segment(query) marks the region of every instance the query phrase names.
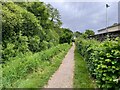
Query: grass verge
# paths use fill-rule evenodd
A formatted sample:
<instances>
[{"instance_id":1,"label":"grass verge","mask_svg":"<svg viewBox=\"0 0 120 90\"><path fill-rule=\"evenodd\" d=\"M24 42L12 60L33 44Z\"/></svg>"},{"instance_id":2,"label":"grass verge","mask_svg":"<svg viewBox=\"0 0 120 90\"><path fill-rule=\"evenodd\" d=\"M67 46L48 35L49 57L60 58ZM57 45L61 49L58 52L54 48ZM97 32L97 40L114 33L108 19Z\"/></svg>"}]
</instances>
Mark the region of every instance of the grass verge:
<instances>
[{"instance_id":1,"label":"grass verge","mask_svg":"<svg viewBox=\"0 0 120 90\"><path fill-rule=\"evenodd\" d=\"M65 55L64 52L67 52L70 47L70 45L66 44L61 44L59 45L58 45L47 50L41 52L35 53L34 54L29 52L24 55L19 55L15 57L11 58L9 62L3 65L3 70L2 68L3 74L2 81L3 85L2 88L18 88L16 87L25 88L38 88L40 86L41 88L43 84L44 84L44 82L45 78L46 80L50 77L51 73L49 73L54 71L54 69L51 69L58 66L58 63L56 63L58 60L59 59L55 56L59 55L61 53L64 55L60 57L63 58L59 60L61 60L61 62ZM41 85L37 85L41 82L42 84ZM52 58L55 58L55 57L57 58L55 59ZM37 82L36 80L38 80L38 83ZM40 80L38 79L41 78ZM34 86L33 84L34 82ZM55 67L54 65L55 64ZM48 74L45 74L46 73Z\"/></svg>"},{"instance_id":2,"label":"grass verge","mask_svg":"<svg viewBox=\"0 0 120 90\"><path fill-rule=\"evenodd\" d=\"M66 54L68 51L70 47L66 47L66 49L61 52L53 57L51 60L51 62L47 61L43 63L41 63L41 66L43 66L43 68L40 67L40 68L37 69L36 72L30 73L32 74L27 75L27 77L22 79L17 80L13 85L14 86L20 88L39 88L37 87L42 88L43 88L45 84L47 84L48 81L55 71L57 70Z\"/></svg>"},{"instance_id":3,"label":"grass verge","mask_svg":"<svg viewBox=\"0 0 120 90\"><path fill-rule=\"evenodd\" d=\"M87 66L86 68L87 65L82 56L78 53L77 49L75 49L74 54L75 65L74 78L74 88L95 88L95 85L92 79L91 79L89 74L88 71Z\"/></svg>"}]
</instances>

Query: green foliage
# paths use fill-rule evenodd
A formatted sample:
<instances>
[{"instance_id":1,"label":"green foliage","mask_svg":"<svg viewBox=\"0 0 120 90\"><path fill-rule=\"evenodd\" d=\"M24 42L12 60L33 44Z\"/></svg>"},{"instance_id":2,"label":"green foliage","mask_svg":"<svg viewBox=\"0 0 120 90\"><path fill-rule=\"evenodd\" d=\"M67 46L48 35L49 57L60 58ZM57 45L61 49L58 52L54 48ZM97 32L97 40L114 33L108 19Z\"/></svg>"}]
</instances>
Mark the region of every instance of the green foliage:
<instances>
[{"instance_id":1,"label":"green foliage","mask_svg":"<svg viewBox=\"0 0 120 90\"><path fill-rule=\"evenodd\" d=\"M75 37L77 38L81 36L83 34L78 31L77 30L74 34Z\"/></svg>"},{"instance_id":2,"label":"green foliage","mask_svg":"<svg viewBox=\"0 0 120 90\"><path fill-rule=\"evenodd\" d=\"M30 51L35 52L39 51L42 49L40 48L39 47L41 41L39 40L43 40L45 34L40 25L39 22L33 14L27 11L23 8L22 8L19 6L11 2L9 3L3 3L3 7L2 9L3 13L2 14L3 18L2 16L2 29L3 29L2 33L3 39L2 37L3 44L2 42L3 50L3 59L8 61L9 57L17 55L16 54L17 51L19 55L20 52L24 53L30 50ZM7 49L9 43L11 43L16 47L9 49L10 52L8 52L8 49L8 47ZM38 38L35 38L31 40L31 39L33 36ZM15 53L15 54L13 53L14 51ZM8 54L10 53L11 55ZM36 45L37 44L39 45Z\"/></svg>"},{"instance_id":3,"label":"green foliage","mask_svg":"<svg viewBox=\"0 0 120 90\"><path fill-rule=\"evenodd\" d=\"M91 30L87 30L86 29L85 34L87 34L87 36L91 36L95 34L95 32Z\"/></svg>"},{"instance_id":4,"label":"green foliage","mask_svg":"<svg viewBox=\"0 0 120 90\"><path fill-rule=\"evenodd\" d=\"M57 25L61 26L62 22L60 20L60 15L58 10L54 8L49 4L47 4L48 9L50 16L51 22L55 22Z\"/></svg>"},{"instance_id":5,"label":"green foliage","mask_svg":"<svg viewBox=\"0 0 120 90\"><path fill-rule=\"evenodd\" d=\"M46 28L47 24L45 27L45 23L46 25L49 20L48 17L49 19L50 13L49 14L48 9L46 5L42 2L28 2L30 3L26 2L28 3L23 2L22 3L18 3L16 4L24 8L28 11L34 14L39 21L39 24L44 28Z\"/></svg>"},{"instance_id":6,"label":"green foliage","mask_svg":"<svg viewBox=\"0 0 120 90\"><path fill-rule=\"evenodd\" d=\"M53 22L56 20L58 23L61 22L60 19L60 15L58 11L50 5L51 4L46 5L42 2L31 2L29 3L21 3L19 4L18 2L19 5L27 9L27 10L35 15L39 21L39 24L43 27L43 31L45 31L45 35L44 39L48 42L49 42L54 39L53 43L54 42L56 44L60 43L59 42L59 37L57 33L55 32L57 27L59 29L60 29L60 25L56 26L56 22ZM50 18L54 19L51 21Z\"/></svg>"},{"instance_id":7,"label":"green foliage","mask_svg":"<svg viewBox=\"0 0 120 90\"><path fill-rule=\"evenodd\" d=\"M82 40L78 40L80 41L75 44L77 44L77 48L81 54L85 59L85 61L86 61L90 72L93 77L96 78L96 82L99 88L118 88L116 89L120 88L119 84L120 84L119 78L120 74L120 61L119 63L120 57L120 40L113 40L115 41L111 40L112 41L107 40L103 42L100 43L100 42L94 40L90 40L80 39Z\"/></svg>"},{"instance_id":8,"label":"green foliage","mask_svg":"<svg viewBox=\"0 0 120 90\"><path fill-rule=\"evenodd\" d=\"M51 63L51 59L58 54L63 51L67 50L69 48L69 44L59 45L60 37L62 38L62 34L64 36L63 34L68 35L65 42L61 42L64 43L70 43L70 39L72 35L72 31L65 29L64 29L60 27L62 23L60 19L60 16L59 11L51 6L49 6L53 8L51 10L45 3L41 2L5 2L7 3L2 2L2 43L0 43L1 44L2 44L0 48L2 48L2 53L3 73L3 83L4 83L3 87L12 87L13 83L17 81L19 79L21 79L25 77L29 74L33 72L35 72L36 69L42 65L44 66L47 65L51 65L46 63Z\"/></svg>"},{"instance_id":9,"label":"green foliage","mask_svg":"<svg viewBox=\"0 0 120 90\"><path fill-rule=\"evenodd\" d=\"M40 41L40 37L38 36L32 36L34 37L29 37L29 50L31 50L33 52L38 52L42 50L41 42Z\"/></svg>"},{"instance_id":10,"label":"green foliage","mask_svg":"<svg viewBox=\"0 0 120 90\"><path fill-rule=\"evenodd\" d=\"M82 38L86 39L90 36L92 36L96 33L94 31L87 29L89 30L87 30L83 33L77 32L79 31L75 32L75 36L78 38Z\"/></svg>"},{"instance_id":11,"label":"green foliage","mask_svg":"<svg viewBox=\"0 0 120 90\"><path fill-rule=\"evenodd\" d=\"M2 65L0 63L0 89L2 89L2 84L3 86L2 79Z\"/></svg>"},{"instance_id":12,"label":"green foliage","mask_svg":"<svg viewBox=\"0 0 120 90\"><path fill-rule=\"evenodd\" d=\"M3 77L2 79L3 83L3 87L6 88L10 87L14 87L13 85L16 80L21 79L25 77L29 74L32 73L38 69L36 68L40 68L43 69L41 68L45 69L43 68L46 66L42 67L43 64L44 66L44 63L49 62L47 63L52 63L51 59L56 55L63 51L69 50L68 49L70 46L67 44L62 44L64 45L59 45L55 47L48 49L44 51L33 54L31 53L30 52L20 56L20 55L17 56L9 59L11 60L4 65L3 66ZM46 63L45 66L46 64L47 65Z\"/></svg>"},{"instance_id":13,"label":"green foliage","mask_svg":"<svg viewBox=\"0 0 120 90\"><path fill-rule=\"evenodd\" d=\"M58 68L60 66L61 62L66 54L68 50L70 47L69 46L67 47L62 51L60 52L51 59L49 63L49 61L42 62L40 66L36 71L37 72L34 72L30 74L25 78L17 80L14 84L15 87L22 88L39 88L37 87L41 88L45 86L48 82L48 81L53 74L54 72L55 74L55 72Z\"/></svg>"},{"instance_id":14,"label":"green foliage","mask_svg":"<svg viewBox=\"0 0 120 90\"><path fill-rule=\"evenodd\" d=\"M66 43L70 44L70 43L72 40L73 32L68 29L63 29L63 33L60 38L59 42L62 44L62 43Z\"/></svg>"},{"instance_id":15,"label":"green foliage","mask_svg":"<svg viewBox=\"0 0 120 90\"><path fill-rule=\"evenodd\" d=\"M88 35L84 33L82 33L81 38L87 39Z\"/></svg>"},{"instance_id":16,"label":"green foliage","mask_svg":"<svg viewBox=\"0 0 120 90\"><path fill-rule=\"evenodd\" d=\"M8 39L10 38L11 41L11 37L13 39L12 37L18 37L16 36L21 30L23 34L23 35L30 36L34 35L38 35L42 36L44 35L44 31L43 33L42 28L39 24L39 22L33 14L20 7L19 6L14 4L15 3L7 3L3 4L3 19L2 17L3 23L2 21L3 25L2 23L3 27L2 25L3 31L3 39L7 38Z\"/></svg>"},{"instance_id":17,"label":"green foliage","mask_svg":"<svg viewBox=\"0 0 120 90\"><path fill-rule=\"evenodd\" d=\"M74 55L75 53L74 57L75 63L74 78L74 88L95 88L95 85L92 79L91 78L90 76L89 78L89 72L87 68L87 64L84 60L82 56L78 53L77 49L75 49Z\"/></svg>"},{"instance_id":18,"label":"green foliage","mask_svg":"<svg viewBox=\"0 0 120 90\"><path fill-rule=\"evenodd\" d=\"M33 53L42 51L57 45L59 44L60 38L66 38L66 41L62 42L63 43L70 43L70 38L72 34L69 34L67 28L66 30L61 28L60 27L60 15L57 9L53 8L51 5L47 5L42 2L20 2L9 2L5 3L2 3L2 47L2 52L3 62L9 61L9 58L14 57L19 54L24 54L28 52L32 52ZM67 38L63 35L66 31ZM50 20L53 19L53 21ZM70 31L69 31L70 33L72 32Z\"/></svg>"}]
</instances>

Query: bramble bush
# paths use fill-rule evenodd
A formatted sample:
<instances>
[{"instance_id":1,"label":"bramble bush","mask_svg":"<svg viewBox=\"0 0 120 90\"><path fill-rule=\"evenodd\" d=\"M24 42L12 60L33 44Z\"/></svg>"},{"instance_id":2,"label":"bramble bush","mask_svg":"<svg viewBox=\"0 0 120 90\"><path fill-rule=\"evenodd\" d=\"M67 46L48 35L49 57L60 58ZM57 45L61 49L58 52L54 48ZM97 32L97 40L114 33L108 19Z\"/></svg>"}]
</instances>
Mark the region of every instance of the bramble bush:
<instances>
[{"instance_id":1,"label":"bramble bush","mask_svg":"<svg viewBox=\"0 0 120 90\"><path fill-rule=\"evenodd\" d=\"M88 66L87 66L89 70L91 75L96 79L96 81L98 88L115 88L120 89L120 39L116 38L115 40L110 40L108 39L102 42L99 42L95 40L83 39L78 40L78 42L76 42L77 49L78 49L80 54L85 58L85 62L86 61Z\"/></svg>"}]
</instances>

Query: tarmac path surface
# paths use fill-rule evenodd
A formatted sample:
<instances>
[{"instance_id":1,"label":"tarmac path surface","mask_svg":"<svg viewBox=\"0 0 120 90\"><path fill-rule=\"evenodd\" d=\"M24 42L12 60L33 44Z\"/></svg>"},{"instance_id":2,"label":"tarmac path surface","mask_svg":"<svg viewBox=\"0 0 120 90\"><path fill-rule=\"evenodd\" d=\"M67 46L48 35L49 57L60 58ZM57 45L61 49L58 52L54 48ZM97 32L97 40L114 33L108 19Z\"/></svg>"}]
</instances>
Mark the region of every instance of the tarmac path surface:
<instances>
[{"instance_id":1,"label":"tarmac path surface","mask_svg":"<svg viewBox=\"0 0 120 90\"><path fill-rule=\"evenodd\" d=\"M62 63L58 69L52 76L50 80L49 79L48 84L44 87L47 88L73 88L73 83L74 69L74 52L75 46L73 42L73 46L72 46L63 60Z\"/></svg>"}]
</instances>

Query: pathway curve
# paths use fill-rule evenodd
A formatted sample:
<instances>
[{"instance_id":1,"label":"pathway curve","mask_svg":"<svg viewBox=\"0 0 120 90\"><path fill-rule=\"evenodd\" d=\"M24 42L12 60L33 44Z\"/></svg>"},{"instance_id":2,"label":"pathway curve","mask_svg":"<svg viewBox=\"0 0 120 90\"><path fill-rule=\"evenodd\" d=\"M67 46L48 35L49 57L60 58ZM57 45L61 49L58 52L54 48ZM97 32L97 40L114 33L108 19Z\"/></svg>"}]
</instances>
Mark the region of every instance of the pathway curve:
<instances>
[{"instance_id":1,"label":"pathway curve","mask_svg":"<svg viewBox=\"0 0 120 90\"><path fill-rule=\"evenodd\" d=\"M74 52L75 46L73 42L73 45L70 50L69 50L67 54L63 60L62 63L57 71L56 71L48 82L48 85L44 87L47 88L72 88L73 86L73 82L74 68Z\"/></svg>"}]
</instances>

